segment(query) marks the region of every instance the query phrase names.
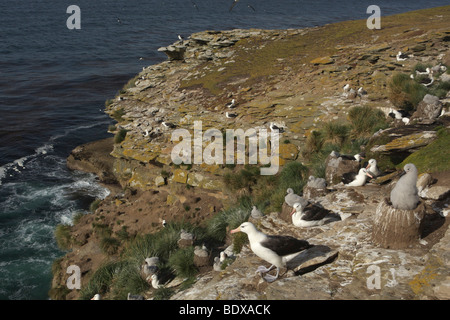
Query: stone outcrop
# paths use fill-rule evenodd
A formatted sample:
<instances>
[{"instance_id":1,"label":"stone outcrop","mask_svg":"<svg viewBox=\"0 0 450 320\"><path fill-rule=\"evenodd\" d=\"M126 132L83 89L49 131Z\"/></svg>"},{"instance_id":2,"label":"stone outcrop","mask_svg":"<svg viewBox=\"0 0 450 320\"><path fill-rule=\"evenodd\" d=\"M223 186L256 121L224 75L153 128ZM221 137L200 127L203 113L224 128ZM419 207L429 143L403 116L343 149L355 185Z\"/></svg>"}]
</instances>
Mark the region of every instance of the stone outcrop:
<instances>
[{"instance_id":1,"label":"stone outcrop","mask_svg":"<svg viewBox=\"0 0 450 320\"><path fill-rule=\"evenodd\" d=\"M440 116L442 109L443 105L439 98L430 94L426 94L422 101L418 104L417 109L413 114L410 120L416 120L422 122L431 122L435 120Z\"/></svg>"}]
</instances>

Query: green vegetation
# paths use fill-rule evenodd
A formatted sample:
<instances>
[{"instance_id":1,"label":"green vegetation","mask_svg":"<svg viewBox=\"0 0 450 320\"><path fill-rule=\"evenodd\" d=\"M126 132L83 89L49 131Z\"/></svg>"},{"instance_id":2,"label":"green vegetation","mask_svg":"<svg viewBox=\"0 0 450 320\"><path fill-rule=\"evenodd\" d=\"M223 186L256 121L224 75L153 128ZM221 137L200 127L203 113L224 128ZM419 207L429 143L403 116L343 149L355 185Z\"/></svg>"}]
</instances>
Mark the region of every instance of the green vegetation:
<instances>
[{"instance_id":1,"label":"green vegetation","mask_svg":"<svg viewBox=\"0 0 450 320\"><path fill-rule=\"evenodd\" d=\"M250 190L253 185L255 184L257 180L260 175L260 169L257 167L248 165L244 165L246 166L237 173L228 173L224 175L224 181L226 185L228 185L231 190L235 190L244 189Z\"/></svg>"},{"instance_id":2,"label":"green vegetation","mask_svg":"<svg viewBox=\"0 0 450 320\"><path fill-rule=\"evenodd\" d=\"M99 206L101 202L101 199L97 199L93 201L90 205L89 210L91 213L96 211Z\"/></svg>"},{"instance_id":3,"label":"green vegetation","mask_svg":"<svg viewBox=\"0 0 450 320\"><path fill-rule=\"evenodd\" d=\"M127 130L123 129L121 129L115 134L114 139L114 143L118 144L125 140L125 138L127 134Z\"/></svg>"},{"instance_id":4,"label":"green vegetation","mask_svg":"<svg viewBox=\"0 0 450 320\"><path fill-rule=\"evenodd\" d=\"M179 248L177 243L182 229L195 235L195 244L210 243L217 243L217 238L212 236L203 228L195 226L185 222L170 222L166 227L157 233L138 236L125 246L116 261L107 263L98 269L91 278L86 286L81 289L80 299L90 299L94 294L99 293L111 299L126 299L128 293L142 293L150 289L150 284L140 275L140 268L146 258L156 256L160 257L160 272L173 274L182 278L192 279L198 272L193 262L194 252L194 247ZM101 249L110 255L117 253L120 243L118 239L109 236L107 231L101 241ZM155 291L155 299L167 299L173 292L168 289L162 288ZM108 229L103 225L99 224L95 226L96 230L103 230Z\"/></svg>"},{"instance_id":5,"label":"green vegetation","mask_svg":"<svg viewBox=\"0 0 450 320\"><path fill-rule=\"evenodd\" d=\"M450 161L446 161L450 156L450 152L448 147L450 146L450 129L445 128L441 128L438 132L438 138L434 141L420 150L415 152L406 158L403 162L398 165L399 168L403 168L405 164L410 163L414 163L418 169L419 173L428 172L440 172L450 170Z\"/></svg>"},{"instance_id":6,"label":"green vegetation","mask_svg":"<svg viewBox=\"0 0 450 320\"><path fill-rule=\"evenodd\" d=\"M424 86L412 79L406 74L400 73L396 73L392 78L389 83L389 92L388 97L391 102L398 108L406 110L411 111L415 110L417 106L426 94L427 90Z\"/></svg>"},{"instance_id":7,"label":"green vegetation","mask_svg":"<svg viewBox=\"0 0 450 320\"><path fill-rule=\"evenodd\" d=\"M125 113L124 108L121 108L114 110L111 115L113 119L120 123L120 122L124 121L123 116Z\"/></svg>"},{"instance_id":8,"label":"green vegetation","mask_svg":"<svg viewBox=\"0 0 450 320\"><path fill-rule=\"evenodd\" d=\"M69 225L68 225L61 224L57 225L54 233L57 245L62 250L68 250L70 249L72 245L71 228Z\"/></svg>"},{"instance_id":9,"label":"green vegetation","mask_svg":"<svg viewBox=\"0 0 450 320\"><path fill-rule=\"evenodd\" d=\"M429 75L425 74L418 74L415 72L425 72L427 68L431 68L433 65L418 63L414 67L412 73L413 77L412 78L408 75L403 73L398 73L394 74L389 83L389 100L398 108L408 111L414 111L425 95L430 94L440 98L444 98L450 89L450 82L443 82L435 80L431 86L426 87L421 84L422 80L429 78ZM440 71L433 73L434 79L438 79L443 72ZM447 66L447 72L449 69Z\"/></svg>"},{"instance_id":10,"label":"green vegetation","mask_svg":"<svg viewBox=\"0 0 450 320\"><path fill-rule=\"evenodd\" d=\"M118 250L121 243L120 240L117 239L113 237L103 237L100 242L100 247L102 251L108 255L112 255L116 254Z\"/></svg>"}]
</instances>

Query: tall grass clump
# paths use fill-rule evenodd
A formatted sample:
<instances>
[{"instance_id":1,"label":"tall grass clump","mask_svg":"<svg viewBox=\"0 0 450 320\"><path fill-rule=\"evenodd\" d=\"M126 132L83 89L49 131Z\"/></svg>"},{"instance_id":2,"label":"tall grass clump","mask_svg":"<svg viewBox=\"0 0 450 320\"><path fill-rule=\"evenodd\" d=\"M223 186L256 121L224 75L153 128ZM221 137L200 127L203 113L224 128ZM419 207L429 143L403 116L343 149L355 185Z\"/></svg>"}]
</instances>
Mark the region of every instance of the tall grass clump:
<instances>
[{"instance_id":1,"label":"tall grass clump","mask_svg":"<svg viewBox=\"0 0 450 320\"><path fill-rule=\"evenodd\" d=\"M111 115L112 115L112 118L116 120L116 121L120 123L120 122L124 121L123 117L125 114L125 112L123 108L119 108L119 109L114 110Z\"/></svg>"},{"instance_id":2,"label":"tall grass clump","mask_svg":"<svg viewBox=\"0 0 450 320\"><path fill-rule=\"evenodd\" d=\"M342 147L343 144L347 142L351 128L348 124L339 123L331 121L324 123L324 124L322 129L324 133L324 137L325 141L329 143L338 145L338 146Z\"/></svg>"},{"instance_id":3,"label":"tall grass clump","mask_svg":"<svg viewBox=\"0 0 450 320\"><path fill-rule=\"evenodd\" d=\"M260 169L255 166L245 165L243 169L242 169L237 172L229 173L225 174L223 178L225 183L229 189L234 191L244 189L250 191L252 187L256 184L258 179L260 175Z\"/></svg>"},{"instance_id":4,"label":"tall grass clump","mask_svg":"<svg viewBox=\"0 0 450 320\"><path fill-rule=\"evenodd\" d=\"M71 248L72 244L71 230L71 226L63 224L60 224L56 226L54 233L57 245L61 250L68 250Z\"/></svg>"},{"instance_id":5,"label":"tall grass clump","mask_svg":"<svg viewBox=\"0 0 450 320\"><path fill-rule=\"evenodd\" d=\"M123 129L121 129L115 134L114 139L114 143L118 144L125 140L125 138L127 134L127 130Z\"/></svg>"},{"instance_id":6,"label":"tall grass clump","mask_svg":"<svg viewBox=\"0 0 450 320\"><path fill-rule=\"evenodd\" d=\"M418 104L422 101L427 92L427 90L424 86L412 79L406 74L400 73L395 73L391 79L388 84L389 91L388 92L388 97L391 102L398 108L408 111L412 111L416 109Z\"/></svg>"},{"instance_id":7,"label":"tall grass clump","mask_svg":"<svg viewBox=\"0 0 450 320\"><path fill-rule=\"evenodd\" d=\"M211 238L218 242L224 241L227 235L227 228L232 229L237 227L243 222L247 221L250 215L251 211L251 206L244 206L240 205L240 206L233 207L222 211L217 214L209 220L206 229L207 235Z\"/></svg>"},{"instance_id":8,"label":"tall grass clump","mask_svg":"<svg viewBox=\"0 0 450 320\"><path fill-rule=\"evenodd\" d=\"M349 110L348 117L352 128L350 134L353 139L367 138L380 129L385 129L388 125L384 113L380 110L367 106L357 106Z\"/></svg>"},{"instance_id":9,"label":"tall grass clump","mask_svg":"<svg viewBox=\"0 0 450 320\"><path fill-rule=\"evenodd\" d=\"M120 262L111 262L103 264L92 276L87 284L81 288L80 295L80 300L88 300L92 298L97 293L102 295L108 292L112 284L115 275L119 273L126 263L118 261Z\"/></svg>"},{"instance_id":10,"label":"tall grass clump","mask_svg":"<svg viewBox=\"0 0 450 320\"><path fill-rule=\"evenodd\" d=\"M168 261L168 265L174 272L178 276L182 278L189 278L195 276L198 272L198 270L194 264L193 260L194 258L194 247L190 246L190 247L183 248L176 251L169 257Z\"/></svg>"}]
</instances>

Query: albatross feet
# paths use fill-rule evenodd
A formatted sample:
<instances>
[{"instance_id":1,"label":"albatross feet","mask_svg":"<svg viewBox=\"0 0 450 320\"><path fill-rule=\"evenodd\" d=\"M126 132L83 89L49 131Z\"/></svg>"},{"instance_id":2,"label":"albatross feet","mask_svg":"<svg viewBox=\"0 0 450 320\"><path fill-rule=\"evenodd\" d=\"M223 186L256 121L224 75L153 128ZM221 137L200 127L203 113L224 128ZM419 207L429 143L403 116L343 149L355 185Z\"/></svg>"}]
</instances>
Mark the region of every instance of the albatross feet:
<instances>
[{"instance_id":1,"label":"albatross feet","mask_svg":"<svg viewBox=\"0 0 450 320\"><path fill-rule=\"evenodd\" d=\"M262 278L265 280L269 283L273 282L278 278L278 274L275 276L268 274L267 274Z\"/></svg>"},{"instance_id":2,"label":"albatross feet","mask_svg":"<svg viewBox=\"0 0 450 320\"><path fill-rule=\"evenodd\" d=\"M271 266L268 268L267 268L264 266L260 266L257 268L257 272L262 273L266 273L273 269L274 266L273 265Z\"/></svg>"},{"instance_id":3,"label":"albatross feet","mask_svg":"<svg viewBox=\"0 0 450 320\"><path fill-rule=\"evenodd\" d=\"M267 268L264 266L260 266L257 268L257 272L259 272L261 276L265 280L270 283L271 282L275 281L278 278L279 274L279 270L277 267L277 272L275 276L268 274L265 273L267 273L274 268L274 265L273 265L268 268ZM263 276L264 273L265 275Z\"/></svg>"}]
</instances>

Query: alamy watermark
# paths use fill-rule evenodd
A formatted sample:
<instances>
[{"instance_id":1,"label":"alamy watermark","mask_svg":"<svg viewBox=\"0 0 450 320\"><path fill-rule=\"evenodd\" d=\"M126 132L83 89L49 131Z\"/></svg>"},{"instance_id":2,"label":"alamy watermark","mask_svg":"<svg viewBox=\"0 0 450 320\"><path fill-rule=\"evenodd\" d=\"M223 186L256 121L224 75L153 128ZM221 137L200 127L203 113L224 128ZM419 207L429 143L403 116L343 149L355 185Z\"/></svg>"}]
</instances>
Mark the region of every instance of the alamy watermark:
<instances>
[{"instance_id":1,"label":"alamy watermark","mask_svg":"<svg viewBox=\"0 0 450 320\"><path fill-rule=\"evenodd\" d=\"M279 140L280 134L278 129L271 129L269 140L269 134L267 129L263 128L256 129L252 128L246 130L240 129L226 129L225 134L220 130L213 128L208 129L203 134L202 125L202 121L194 121L193 138L190 131L186 129L177 129L172 132L171 141L177 143L172 150L171 155L172 162L177 165L182 164L246 164L247 153L248 155L248 164L260 164L264 166L260 168L261 175L275 175L279 169ZM247 145L246 141L248 141L248 153L246 147ZM205 142L205 148L203 148Z\"/></svg>"},{"instance_id":2,"label":"alamy watermark","mask_svg":"<svg viewBox=\"0 0 450 320\"><path fill-rule=\"evenodd\" d=\"M66 24L67 28L71 30L74 29L81 29L81 10L79 6L75 5L71 5L67 8L66 13L71 14L68 18L67 17Z\"/></svg>"},{"instance_id":3,"label":"alamy watermark","mask_svg":"<svg viewBox=\"0 0 450 320\"><path fill-rule=\"evenodd\" d=\"M72 274L67 278L66 285L69 290L77 289L81 289L81 271L79 266L75 265L70 265L66 270L67 275L68 274Z\"/></svg>"},{"instance_id":4,"label":"alamy watermark","mask_svg":"<svg viewBox=\"0 0 450 320\"><path fill-rule=\"evenodd\" d=\"M381 29L381 10L379 6L375 5L371 5L367 8L366 13L368 14L372 14L367 20L366 22L367 28L372 29Z\"/></svg>"}]
</instances>

